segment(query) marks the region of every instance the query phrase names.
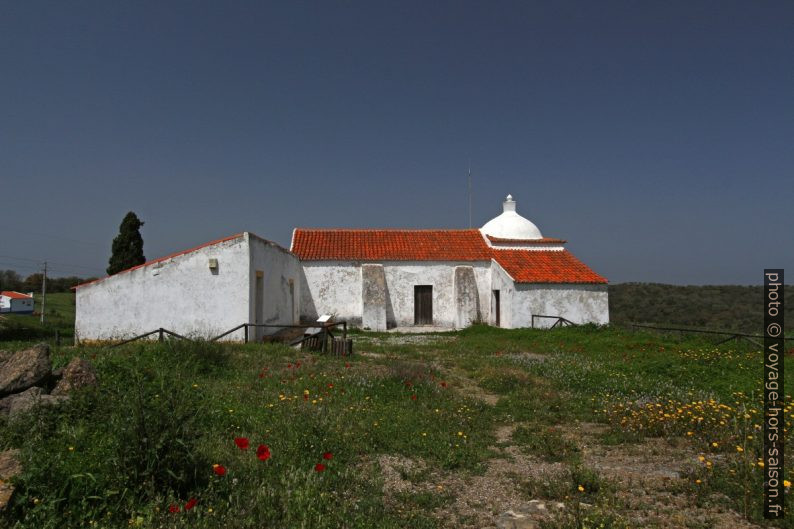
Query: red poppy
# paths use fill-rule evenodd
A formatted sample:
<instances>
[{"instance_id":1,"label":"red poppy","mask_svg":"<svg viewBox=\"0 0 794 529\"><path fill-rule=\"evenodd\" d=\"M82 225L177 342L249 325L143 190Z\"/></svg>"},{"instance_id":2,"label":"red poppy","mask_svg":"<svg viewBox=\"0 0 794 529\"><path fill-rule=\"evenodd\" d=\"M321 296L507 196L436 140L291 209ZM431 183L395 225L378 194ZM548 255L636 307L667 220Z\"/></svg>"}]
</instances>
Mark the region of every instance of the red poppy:
<instances>
[{"instance_id":1,"label":"red poppy","mask_svg":"<svg viewBox=\"0 0 794 529\"><path fill-rule=\"evenodd\" d=\"M288 363L287 366L288 369L291 369L292 368L292 364L290 363Z\"/></svg>"},{"instance_id":2,"label":"red poppy","mask_svg":"<svg viewBox=\"0 0 794 529\"><path fill-rule=\"evenodd\" d=\"M417 398L416 394L412 394L411 396L411 400L414 400L414 402Z\"/></svg>"},{"instance_id":3,"label":"red poppy","mask_svg":"<svg viewBox=\"0 0 794 529\"><path fill-rule=\"evenodd\" d=\"M271 453L268 446L263 444L260 444L257 449L257 456L261 461L265 461L271 457Z\"/></svg>"},{"instance_id":4,"label":"red poppy","mask_svg":"<svg viewBox=\"0 0 794 529\"><path fill-rule=\"evenodd\" d=\"M321 463L317 463L314 468L317 473L323 472L326 468L325 465Z\"/></svg>"},{"instance_id":5,"label":"red poppy","mask_svg":"<svg viewBox=\"0 0 794 529\"><path fill-rule=\"evenodd\" d=\"M168 508L168 509L170 513L176 513L181 511L179 510L181 510L179 506L174 504L171 504Z\"/></svg>"},{"instance_id":6,"label":"red poppy","mask_svg":"<svg viewBox=\"0 0 794 529\"><path fill-rule=\"evenodd\" d=\"M345 368L350 368L350 363L346 363L345 366Z\"/></svg>"},{"instance_id":7,"label":"red poppy","mask_svg":"<svg viewBox=\"0 0 794 529\"><path fill-rule=\"evenodd\" d=\"M447 387L447 383L445 381L441 381L443 382L440 382L441 387L445 388Z\"/></svg>"},{"instance_id":8,"label":"red poppy","mask_svg":"<svg viewBox=\"0 0 794 529\"><path fill-rule=\"evenodd\" d=\"M327 460L331 460L333 458L333 454L330 452L325 452L323 455L323 459Z\"/></svg>"},{"instance_id":9,"label":"red poppy","mask_svg":"<svg viewBox=\"0 0 794 529\"><path fill-rule=\"evenodd\" d=\"M191 510L197 503L197 499L195 498L191 498L185 505L184 507L185 511Z\"/></svg>"},{"instance_id":10,"label":"red poppy","mask_svg":"<svg viewBox=\"0 0 794 529\"><path fill-rule=\"evenodd\" d=\"M327 389L333 389L333 387L334 387L332 383L329 383L327 387L329 388Z\"/></svg>"},{"instance_id":11,"label":"red poppy","mask_svg":"<svg viewBox=\"0 0 794 529\"><path fill-rule=\"evenodd\" d=\"M227 473L225 467L219 464L215 464L214 466L213 464L213 470L215 474L219 476L223 476Z\"/></svg>"},{"instance_id":12,"label":"red poppy","mask_svg":"<svg viewBox=\"0 0 794 529\"><path fill-rule=\"evenodd\" d=\"M301 362L296 362L295 366L296 368L300 368L301 364Z\"/></svg>"},{"instance_id":13,"label":"red poppy","mask_svg":"<svg viewBox=\"0 0 794 529\"><path fill-rule=\"evenodd\" d=\"M258 378L262 379L263 377L264 379L265 374L263 373L259 373L258 376Z\"/></svg>"},{"instance_id":14,"label":"red poppy","mask_svg":"<svg viewBox=\"0 0 794 529\"><path fill-rule=\"evenodd\" d=\"M249 442L248 438L242 437L238 437L234 439L235 443L240 450L247 450L249 447Z\"/></svg>"}]
</instances>

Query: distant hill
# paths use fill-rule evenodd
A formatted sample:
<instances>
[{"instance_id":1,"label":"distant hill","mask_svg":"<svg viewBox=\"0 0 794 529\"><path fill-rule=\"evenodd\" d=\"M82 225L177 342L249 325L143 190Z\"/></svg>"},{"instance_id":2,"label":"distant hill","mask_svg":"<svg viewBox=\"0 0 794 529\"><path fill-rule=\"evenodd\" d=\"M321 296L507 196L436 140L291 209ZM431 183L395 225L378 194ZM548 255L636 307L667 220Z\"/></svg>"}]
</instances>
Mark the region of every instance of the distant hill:
<instances>
[{"instance_id":1,"label":"distant hill","mask_svg":"<svg viewBox=\"0 0 794 529\"><path fill-rule=\"evenodd\" d=\"M652 283L624 283L609 285L609 298L610 320L615 323L649 323L736 331L761 334L763 330L763 287L726 285L714 286L681 286ZM794 286L785 286L785 327L787 336L794 334Z\"/></svg>"}]
</instances>

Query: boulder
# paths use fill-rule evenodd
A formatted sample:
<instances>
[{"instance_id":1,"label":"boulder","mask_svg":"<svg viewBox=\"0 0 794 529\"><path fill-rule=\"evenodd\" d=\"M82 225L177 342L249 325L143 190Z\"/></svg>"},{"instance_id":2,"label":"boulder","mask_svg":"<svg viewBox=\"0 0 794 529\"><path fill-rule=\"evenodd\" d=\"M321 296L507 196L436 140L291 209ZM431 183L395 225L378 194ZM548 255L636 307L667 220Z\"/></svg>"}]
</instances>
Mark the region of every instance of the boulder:
<instances>
[{"instance_id":1,"label":"boulder","mask_svg":"<svg viewBox=\"0 0 794 529\"><path fill-rule=\"evenodd\" d=\"M2 365L0 372L0 396L7 395L20 392L46 381L50 374L51 366L49 346L45 344L39 344L34 347L13 353Z\"/></svg>"},{"instance_id":2,"label":"boulder","mask_svg":"<svg viewBox=\"0 0 794 529\"><path fill-rule=\"evenodd\" d=\"M97 380L96 371L92 364L81 358L75 356L63 370L59 381L51 393L51 395L56 396L66 395L75 389L87 386L92 386L97 384Z\"/></svg>"},{"instance_id":3,"label":"boulder","mask_svg":"<svg viewBox=\"0 0 794 529\"><path fill-rule=\"evenodd\" d=\"M0 512L6 507L13 493L14 489L10 482L10 479L18 475L22 472L22 467L19 458L19 450L13 449L0 452Z\"/></svg>"},{"instance_id":4,"label":"boulder","mask_svg":"<svg viewBox=\"0 0 794 529\"><path fill-rule=\"evenodd\" d=\"M8 396L0 400L0 414L12 417L29 410L38 405L50 405L57 404L69 398L65 396L54 396L46 394L41 388L34 386L22 392Z\"/></svg>"}]
</instances>

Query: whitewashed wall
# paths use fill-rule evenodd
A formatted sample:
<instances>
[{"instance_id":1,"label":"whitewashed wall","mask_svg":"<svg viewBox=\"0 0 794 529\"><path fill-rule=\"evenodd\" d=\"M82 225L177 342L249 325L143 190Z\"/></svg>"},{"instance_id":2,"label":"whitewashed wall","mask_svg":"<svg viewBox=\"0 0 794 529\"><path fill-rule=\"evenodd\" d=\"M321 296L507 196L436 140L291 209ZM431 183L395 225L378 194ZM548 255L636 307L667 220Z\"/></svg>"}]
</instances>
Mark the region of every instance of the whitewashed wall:
<instances>
[{"instance_id":1,"label":"whitewashed wall","mask_svg":"<svg viewBox=\"0 0 794 529\"><path fill-rule=\"evenodd\" d=\"M77 340L107 340L131 337L162 327L184 335L211 337L248 320L249 296L249 246L245 236L240 237L127 272L123 272L100 281L77 288L75 332ZM209 267L209 258L218 259L218 270L213 272ZM228 338L241 339L242 334Z\"/></svg>"},{"instance_id":2,"label":"whitewashed wall","mask_svg":"<svg viewBox=\"0 0 794 529\"><path fill-rule=\"evenodd\" d=\"M107 340L131 337L162 327L183 335L210 338L240 324L255 321L256 270L263 272L263 323L278 324L291 324L298 320L301 285L300 263L296 256L277 245L248 232L239 237L113 276L77 289L75 331L78 340ZM241 330L227 336L226 340L242 340L245 332ZM218 260L218 270L210 270L208 261L213 258ZM292 284L294 298L290 294L290 280Z\"/></svg>"},{"instance_id":3,"label":"whitewashed wall","mask_svg":"<svg viewBox=\"0 0 794 529\"><path fill-rule=\"evenodd\" d=\"M245 234L249 237L250 249L250 269L248 298L250 302L249 317L245 320L252 323L256 322L255 306L256 292L256 271L262 271L264 292L263 299L263 313L262 324L293 324L298 322L301 293L301 279L300 262L295 255L274 243L252 234ZM255 335L271 334L278 329L262 329ZM290 283L292 283L292 294L290 290Z\"/></svg>"},{"instance_id":4,"label":"whitewashed wall","mask_svg":"<svg viewBox=\"0 0 794 529\"><path fill-rule=\"evenodd\" d=\"M500 290L500 327L505 328L513 328L512 322L513 318L513 300L515 285L513 280L497 261L491 260L491 290ZM494 305L492 292L489 292L489 315L488 322L492 325L496 325L496 309Z\"/></svg>"},{"instance_id":5,"label":"whitewashed wall","mask_svg":"<svg viewBox=\"0 0 794 529\"><path fill-rule=\"evenodd\" d=\"M387 287L386 316L389 327L414 325L414 285L433 285L433 309L434 325L444 327L455 327L457 310L454 294L454 275L456 266L473 266L480 302L480 318L487 318L490 302L490 263L484 262L387 261L383 263ZM301 302L303 319L310 321L316 319L318 314L331 313L356 325L360 325L362 313L362 279L360 262L340 261L303 261L304 279Z\"/></svg>"},{"instance_id":6,"label":"whitewashed wall","mask_svg":"<svg viewBox=\"0 0 794 529\"><path fill-rule=\"evenodd\" d=\"M387 303L387 320L391 325L402 326L414 326L414 285L433 285L433 321L435 326L446 327L455 327L457 311L457 307L454 294L454 273L457 266L473 266L480 301L481 319L487 315L483 313L483 308L489 306L490 267L488 263L456 262L441 262L424 261L420 262L385 262L384 266L390 303Z\"/></svg>"},{"instance_id":7,"label":"whitewashed wall","mask_svg":"<svg viewBox=\"0 0 794 529\"><path fill-rule=\"evenodd\" d=\"M575 323L588 323L605 324L609 322L608 296L607 285L573 284L517 284L515 288L512 301L512 315L511 326L514 328L531 326L531 315L538 315L561 316ZM542 318L536 320L536 327L547 327L552 325L556 320Z\"/></svg>"},{"instance_id":8,"label":"whitewashed wall","mask_svg":"<svg viewBox=\"0 0 794 529\"><path fill-rule=\"evenodd\" d=\"M302 285L300 299L301 319L308 322L314 322L321 314L334 314L339 319L345 320L354 325L360 326L362 314L362 280L360 263L347 261L303 261L302 266Z\"/></svg>"}]
</instances>

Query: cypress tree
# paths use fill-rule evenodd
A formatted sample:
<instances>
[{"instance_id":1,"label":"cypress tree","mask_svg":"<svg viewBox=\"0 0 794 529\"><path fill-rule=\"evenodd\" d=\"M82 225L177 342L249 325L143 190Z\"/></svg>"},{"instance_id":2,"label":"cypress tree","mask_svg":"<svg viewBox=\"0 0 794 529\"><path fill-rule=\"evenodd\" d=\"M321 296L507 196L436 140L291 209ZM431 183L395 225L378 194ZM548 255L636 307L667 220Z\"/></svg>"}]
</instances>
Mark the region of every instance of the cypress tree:
<instances>
[{"instance_id":1,"label":"cypress tree","mask_svg":"<svg viewBox=\"0 0 794 529\"><path fill-rule=\"evenodd\" d=\"M128 212L121 223L119 230L119 235L115 237L112 243L112 254L109 260L109 265L107 269L107 274L112 275L129 268L142 264L146 261L143 251L143 240L139 230L144 223L140 220L134 212Z\"/></svg>"}]
</instances>

